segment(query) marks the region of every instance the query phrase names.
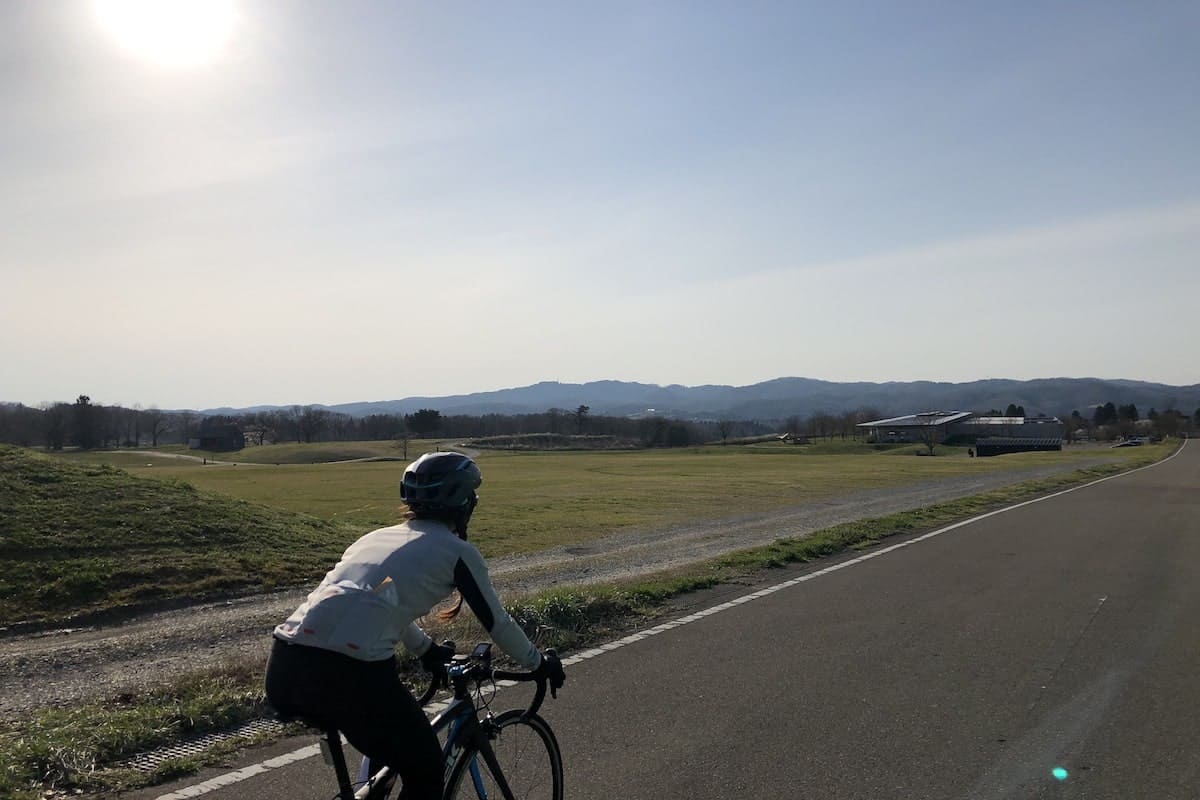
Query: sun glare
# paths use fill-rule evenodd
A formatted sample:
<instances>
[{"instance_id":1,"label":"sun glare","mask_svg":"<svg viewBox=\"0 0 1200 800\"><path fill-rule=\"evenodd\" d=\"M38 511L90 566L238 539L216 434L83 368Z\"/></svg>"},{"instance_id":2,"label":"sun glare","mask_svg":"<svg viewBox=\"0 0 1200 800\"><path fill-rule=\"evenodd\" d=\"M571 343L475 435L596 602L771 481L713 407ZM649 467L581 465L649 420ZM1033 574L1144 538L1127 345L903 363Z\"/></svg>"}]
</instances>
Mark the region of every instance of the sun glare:
<instances>
[{"instance_id":1,"label":"sun glare","mask_svg":"<svg viewBox=\"0 0 1200 800\"><path fill-rule=\"evenodd\" d=\"M137 56L163 65L180 66L194 66L210 63L219 53L231 33L235 16L232 0L93 0L97 20L125 49Z\"/></svg>"}]
</instances>

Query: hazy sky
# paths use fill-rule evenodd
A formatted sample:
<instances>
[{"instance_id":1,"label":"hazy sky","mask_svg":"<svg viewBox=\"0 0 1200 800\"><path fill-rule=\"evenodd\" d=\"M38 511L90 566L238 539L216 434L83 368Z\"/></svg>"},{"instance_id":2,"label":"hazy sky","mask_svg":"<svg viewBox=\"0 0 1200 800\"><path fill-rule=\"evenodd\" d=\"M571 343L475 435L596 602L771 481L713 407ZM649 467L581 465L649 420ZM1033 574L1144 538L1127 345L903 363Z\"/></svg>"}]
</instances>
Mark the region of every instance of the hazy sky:
<instances>
[{"instance_id":1,"label":"hazy sky","mask_svg":"<svg viewBox=\"0 0 1200 800\"><path fill-rule=\"evenodd\" d=\"M1185 385L1200 382L1196 351L1200 309L1200 4L1193 2L562 3L256 2L12 2L0 2L0 400L35 403L89 394L95 402L183 407L356 401L483 391L549 380L743 385L784 375L844 381L1116 376Z\"/></svg>"}]
</instances>

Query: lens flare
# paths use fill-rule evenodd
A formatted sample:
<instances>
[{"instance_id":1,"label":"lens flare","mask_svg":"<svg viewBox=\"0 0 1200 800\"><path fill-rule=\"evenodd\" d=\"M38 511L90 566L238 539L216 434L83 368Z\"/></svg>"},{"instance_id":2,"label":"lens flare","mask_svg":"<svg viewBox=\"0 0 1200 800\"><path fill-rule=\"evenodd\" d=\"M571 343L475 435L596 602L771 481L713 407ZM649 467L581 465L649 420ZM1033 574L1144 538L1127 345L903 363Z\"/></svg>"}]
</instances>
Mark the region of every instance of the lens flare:
<instances>
[{"instance_id":1,"label":"lens flare","mask_svg":"<svg viewBox=\"0 0 1200 800\"><path fill-rule=\"evenodd\" d=\"M1052 771L1053 777L1059 781L1064 781L1068 778L1069 774L1067 770L1061 767L1055 767Z\"/></svg>"},{"instance_id":2,"label":"lens flare","mask_svg":"<svg viewBox=\"0 0 1200 800\"><path fill-rule=\"evenodd\" d=\"M198 66L214 60L230 36L235 20L233 0L93 0L94 13L100 24L127 50L137 56L160 64L174 66Z\"/></svg>"}]
</instances>

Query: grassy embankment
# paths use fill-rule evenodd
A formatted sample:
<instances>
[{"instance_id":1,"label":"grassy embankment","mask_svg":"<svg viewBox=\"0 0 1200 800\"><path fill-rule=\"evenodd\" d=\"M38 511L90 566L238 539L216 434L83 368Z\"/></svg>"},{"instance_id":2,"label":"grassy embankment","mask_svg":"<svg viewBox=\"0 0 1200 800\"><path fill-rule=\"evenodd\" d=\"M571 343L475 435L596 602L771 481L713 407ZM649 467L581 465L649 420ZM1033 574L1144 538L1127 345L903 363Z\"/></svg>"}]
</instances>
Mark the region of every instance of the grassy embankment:
<instances>
[{"instance_id":1,"label":"grassy embankment","mask_svg":"<svg viewBox=\"0 0 1200 800\"><path fill-rule=\"evenodd\" d=\"M326 568L358 531L345 524L202 491L182 481L141 479L108 465L75 465L0 445L0 619L0 626L22 621L63 619L82 612L101 611L175 598L201 598L233 592L296 584L297 575L312 576Z\"/></svg>"},{"instance_id":2,"label":"grassy embankment","mask_svg":"<svg viewBox=\"0 0 1200 800\"><path fill-rule=\"evenodd\" d=\"M168 762L152 775L108 767L130 754L185 735L226 725L259 711L257 664L181 677L174 686L156 687L137 697L68 709L43 711L21 724L0 729L0 794L35 796L47 784L73 789L107 789L136 785L196 768L198 760ZM717 559L694 567L617 586L561 590L517 602L509 609L543 646L578 647L603 638L607 633L652 619L665 602L681 594L736 579L759 570L867 546L889 536L925 530L1008 503L1157 460L1170 451L1166 446L1115 452L1117 462L912 512L839 526L802 539L790 540ZM121 474L111 469L81 467L75 478L111 479ZM6 453L5 483L14 463L29 456ZM462 641L473 641L474 631L447 632ZM44 459L32 459L35 474L44 474ZM684 462L707 454L700 452L682 454ZM912 465L939 459L911 459ZM71 480L50 482L71 488ZM519 474L532 472L524 461ZM897 462L890 469L908 471ZM120 498L131 492L117 488ZM802 462L787 458L794 468Z\"/></svg>"}]
</instances>

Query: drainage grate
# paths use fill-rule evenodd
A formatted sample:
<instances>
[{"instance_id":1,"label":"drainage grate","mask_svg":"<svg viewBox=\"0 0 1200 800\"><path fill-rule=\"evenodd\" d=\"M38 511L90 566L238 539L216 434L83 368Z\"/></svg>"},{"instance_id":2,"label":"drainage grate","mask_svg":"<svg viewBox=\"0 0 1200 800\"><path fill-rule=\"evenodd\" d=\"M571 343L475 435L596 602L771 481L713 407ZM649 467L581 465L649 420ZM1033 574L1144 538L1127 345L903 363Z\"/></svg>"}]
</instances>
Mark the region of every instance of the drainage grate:
<instances>
[{"instance_id":1,"label":"drainage grate","mask_svg":"<svg viewBox=\"0 0 1200 800\"><path fill-rule=\"evenodd\" d=\"M237 737L245 737L261 734L277 733L284 730L284 724L274 719L258 719L249 721L230 731L211 733L186 742L161 748L147 753L140 754L124 762L122 766L145 771L150 771L166 760L200 755L216 744Z\"/></svg>"}]
</instances>

